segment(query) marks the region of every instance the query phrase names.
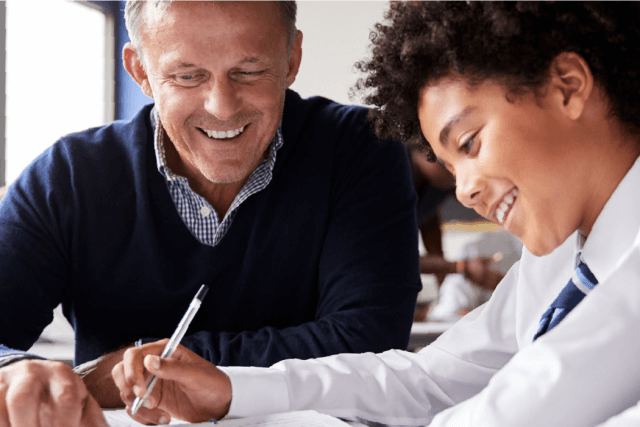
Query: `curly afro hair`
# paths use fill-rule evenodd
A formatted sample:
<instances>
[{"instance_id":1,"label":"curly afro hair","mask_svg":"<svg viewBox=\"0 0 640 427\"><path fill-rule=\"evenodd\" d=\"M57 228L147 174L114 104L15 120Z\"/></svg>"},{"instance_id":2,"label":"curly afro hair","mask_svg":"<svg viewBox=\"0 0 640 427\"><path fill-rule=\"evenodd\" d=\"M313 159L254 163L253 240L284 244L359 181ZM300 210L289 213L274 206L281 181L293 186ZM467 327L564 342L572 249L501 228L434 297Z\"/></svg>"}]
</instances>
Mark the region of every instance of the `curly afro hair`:
<instances>
[{"instance_id":1,"label":"curly afro hair","mask_svg":"<svg viewBox=\"0 0 640 427\"><path fill-rule=\"evenodd\" d=\"M537 95L547 81L551 61L562 52L574 52L583 57L588 64L596 81L608 95L611 115L617 117L629 133L639 134L640 125L640 2L430 2L392 2L383 22L376 25L370 36L372 44L372 59L358 62L355 67L367 74L358 81L354 89L363 95L365 103L373 106L369 115L378 137L396 139L426 148L428 160L435 161L435 156L420 130L417 111L419 92L422 87L454 73L465 76L471 86L490 79L504 84L510 94L521 94L531 90Z\"/></svg>"}]
</instances>

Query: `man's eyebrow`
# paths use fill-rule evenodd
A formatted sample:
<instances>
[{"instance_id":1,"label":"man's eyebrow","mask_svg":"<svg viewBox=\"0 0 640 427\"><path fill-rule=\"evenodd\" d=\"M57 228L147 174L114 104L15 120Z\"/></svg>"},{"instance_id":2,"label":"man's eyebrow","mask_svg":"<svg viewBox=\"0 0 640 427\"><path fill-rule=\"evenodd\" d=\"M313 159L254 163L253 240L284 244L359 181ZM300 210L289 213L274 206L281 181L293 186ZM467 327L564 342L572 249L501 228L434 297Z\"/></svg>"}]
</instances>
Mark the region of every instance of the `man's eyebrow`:
<instances>
[{"instance_id":1,"label":"man's eyebrow","mask_svg":"<svg viewBox=\"0 0 640 427\"><path fill-rule=\"evenodd\" d=\"M200 68L200 66L196 64L188 62L179 62L170 65L170 69L177 70L177 69L194 68ZM264 64L267 62L262 59L255 57L246 57L239 63L242 64L250 63L253 64Z\"/></svg>"},{"instance_id":2,"label":"man's eyebrow","mask_svg":"<svg viewBox=\"0 0 640 427\"><path fill-rule=\"evenodd\" d=\"M255 57L246 57L239 63L265 63L265 61L259 58Z\"/></svg>"},{"instance_id":3,"label":"man's eyebrow","mask_svg":"<svg viewBox=\"0 0 640 427\"><path fill-rule=\"evenodd\" d=\"M172 64L170 68L174 69L189 68L198 68L198 65L191 63L185 62L182 62L178 63Z\"/></svg>"},{"instance_id":4,"label":"man's eyebrow","mask_svg":"<svg viewBox=\"0 0 640 427\"><path fill-rule=\"evenodd\" d=\"M454 125L456 124L470 114L476 107L467 107L462 111L449 119L441 131L439 137L440 143L446 147L449 136Z\"/></svg>"}]
</instances>

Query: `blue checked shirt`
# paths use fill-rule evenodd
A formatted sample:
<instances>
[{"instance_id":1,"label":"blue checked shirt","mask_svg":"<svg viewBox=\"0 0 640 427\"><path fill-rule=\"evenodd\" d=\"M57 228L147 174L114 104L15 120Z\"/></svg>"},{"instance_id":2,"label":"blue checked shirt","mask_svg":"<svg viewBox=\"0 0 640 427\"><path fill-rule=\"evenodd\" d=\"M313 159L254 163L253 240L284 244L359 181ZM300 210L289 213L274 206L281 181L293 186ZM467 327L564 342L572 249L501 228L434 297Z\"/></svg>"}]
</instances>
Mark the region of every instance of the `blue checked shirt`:
<instances>
[{"instance_id":1,"label":"blue checked shirt","mask_svg":"<svg viewBox=\"0 0 640 427\"><path fill-rule=\"evenodd\" d=\"M227 232L240 205L250 196L265 188L271 180L273 168L275 164L277 151L282 147L283 140L280 126L268 149L268 154L266 158L253 172L233 202L222 221L214 208L206 200L191 189L187 179L172 172L167 166L165 153L164 134L156 108L154 107L151 112L151 120L154 131L154 145L158 169L165 179L173 201L181 218L189 230L201 243L212 246L217 245Z\"/></svg>"}]
</instances>

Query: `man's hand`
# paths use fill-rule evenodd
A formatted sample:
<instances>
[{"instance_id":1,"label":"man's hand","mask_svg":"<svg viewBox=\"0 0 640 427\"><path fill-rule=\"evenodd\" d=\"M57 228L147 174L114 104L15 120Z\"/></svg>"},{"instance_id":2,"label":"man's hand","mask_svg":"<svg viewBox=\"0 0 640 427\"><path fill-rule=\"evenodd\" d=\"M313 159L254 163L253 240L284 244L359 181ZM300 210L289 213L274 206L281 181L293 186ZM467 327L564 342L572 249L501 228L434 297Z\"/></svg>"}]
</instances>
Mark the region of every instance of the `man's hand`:
<instances>
[{"instance_id":1,"label":"man's hand","mask_svg":"<svg viewBox=\"0 0 640 427\"><path fill-rule=\"evenodd\" d=\"M160 341L129 349L125 352L123 362L117 364L113 370L113 377L121 393L121 397L127 406L127 412L131 415L131 407L136 397L143 397L146 392L146 379L153 375L157 376L158 380L152 392L145 403L133 418L142 423L167 424L171 417L194 423L223 418L227 414L231 403L231 386L229 378L212 364L186 348L180 345L169 359L159 358L168 340Z\"/></svg>"},{"instance_id":2,"label":"man's hand","mask_svg":"<svg viewBox=\"0 0 640 427\"><path fill-rule=\"evenodd\" d=\"M55 427L59 426L72 427L108 427L99 405L88 392L83 380L63 363L43 360L24 360L15 362L0 369L0 427Z\"/></svg>"},{"instance_id":3,"label":"man's hand","mask_svg":"<svg viewBox=\"0 0 640 427\"><path fill-rule=\"evenodd\" d=\"M89 392L103 408L115 408L124 406L120 396L120 392L113 380L111 373L114 366L123 360L123 356L127 348L124 348L103 356L95 360L84 363L75 367L74 371L81 376Z\"/></svg>"}]
</instances>

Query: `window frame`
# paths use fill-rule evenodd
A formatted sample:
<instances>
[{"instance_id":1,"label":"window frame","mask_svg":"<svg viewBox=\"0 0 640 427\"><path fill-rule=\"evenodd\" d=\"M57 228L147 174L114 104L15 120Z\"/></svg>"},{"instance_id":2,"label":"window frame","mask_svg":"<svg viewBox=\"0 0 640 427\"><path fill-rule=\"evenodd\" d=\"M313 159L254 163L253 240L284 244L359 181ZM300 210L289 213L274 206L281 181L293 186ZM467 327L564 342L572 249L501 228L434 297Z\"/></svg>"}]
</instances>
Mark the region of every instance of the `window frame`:
<instances>
[{"instance_id":1,"label":"window frame","mask_svg":"<svg viewBox=\"0 0 640 427\"><path fill-rule=\"evenodd\" d=\"M0 54L0 106L3 112L6 112L6 28L6 2L2 1L0 5L0 42L3 48ZM0 117L0 200L1 200L6 190L5 188L6 184L6 135L5 131L6 121L6 113Z\"/></svg>"},{"instance_id":2,"label":"window frame","mask_svg":"<svg viewBox=\"0 0 640 427\"><path fill-rule=\"evenodd\" d=\"M117 65L116 58L116 15L120 1L114 1L69 0L68 0L75 2L100 11L105 15L105 31L104 35L105 51L105 81L104 92L105 112L104 123L109 123L115 120L116 116L115 100L116 86L116 69Z\"/></svg>"}]
</instances>

